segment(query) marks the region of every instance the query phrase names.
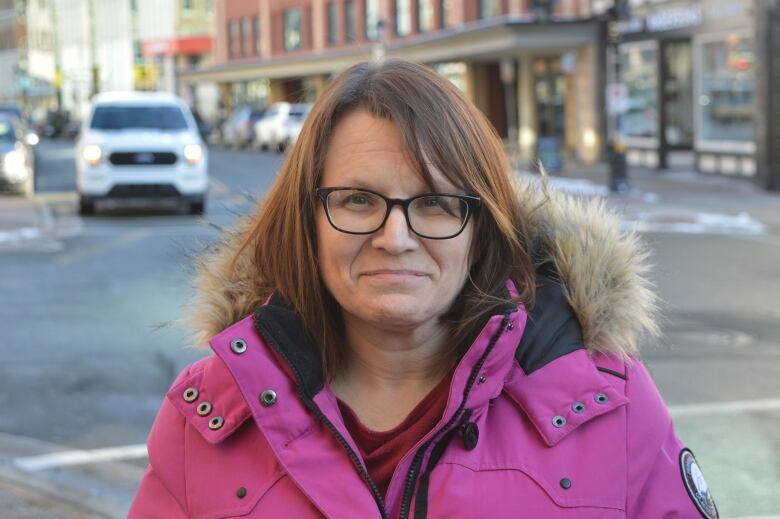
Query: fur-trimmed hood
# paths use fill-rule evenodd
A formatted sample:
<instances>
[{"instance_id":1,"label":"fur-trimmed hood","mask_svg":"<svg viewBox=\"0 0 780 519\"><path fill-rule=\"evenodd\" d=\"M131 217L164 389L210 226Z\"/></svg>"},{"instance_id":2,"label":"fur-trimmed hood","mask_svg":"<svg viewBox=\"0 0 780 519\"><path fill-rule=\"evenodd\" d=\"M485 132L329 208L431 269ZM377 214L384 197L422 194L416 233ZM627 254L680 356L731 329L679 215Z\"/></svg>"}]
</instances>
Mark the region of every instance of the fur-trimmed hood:
<instances>
[{"instance_id":1,"label":"fur-trimmed hood","mask_svg":"<svg viewBox=\"0 0 780 519\"><path fill-rule=\"evenodd\" d=\"M638 340L643 335L658 335L658 328L655 322L656 297L646 276L649 269L649 254L635 233L622 231L618 216L606 209L603 200L578 198L555 190L545 183L523 180L517 182L517 193L528 212L533 245L532 256L539 266L556 273L579 320L585 345L589 352L613 353L624 356L636 353ZM236 269L231 269L231 262L251 224L251 216L242 218L197 259L195 281L196 294L188 318L197 335L196 344L205 346L210 338L254 311L261 302L258 271L252 260L252 247L246 247L236 261Z\"/></svg>"}]
</instances>

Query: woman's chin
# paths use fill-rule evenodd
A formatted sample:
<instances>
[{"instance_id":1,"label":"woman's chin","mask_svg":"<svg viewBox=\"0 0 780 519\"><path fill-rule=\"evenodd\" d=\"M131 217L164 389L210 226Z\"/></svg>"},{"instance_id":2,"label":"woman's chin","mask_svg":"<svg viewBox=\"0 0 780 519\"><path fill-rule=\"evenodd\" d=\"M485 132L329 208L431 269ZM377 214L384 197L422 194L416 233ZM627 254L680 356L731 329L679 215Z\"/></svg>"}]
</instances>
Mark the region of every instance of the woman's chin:
<instances>
[{"instance_id":1,"label":"woman's chin","mask_svg":"<svg viewBox=\"0 0 780 519\"><path fill-rule=\"evenodd\" d=\"M404 297L394 297L392 298L381 298L381 300L357 309L353 314L361 320L379 328L386 329L402 330L415 328L428 321L432 317L420 303L418 298Z\"/></svg>"}]
</instances>

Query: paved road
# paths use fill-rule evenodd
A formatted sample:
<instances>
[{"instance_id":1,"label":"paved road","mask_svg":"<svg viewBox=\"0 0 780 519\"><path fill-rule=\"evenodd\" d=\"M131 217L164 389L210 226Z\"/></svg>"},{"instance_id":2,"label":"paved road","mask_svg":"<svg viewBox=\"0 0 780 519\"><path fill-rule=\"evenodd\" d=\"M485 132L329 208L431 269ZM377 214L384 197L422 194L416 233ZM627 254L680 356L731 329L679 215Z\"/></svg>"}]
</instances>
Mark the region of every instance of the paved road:
<instances>
[{"instance_id":1,"label":"paved road","mask_svg":"<svg viewBox=\"0 0 780 519\"><path fill-rule=\"evenodd\" d=\"M183 305L193 293L188 281L191 258L218 235L211 223L224 227L253 207L252 199L265 193L281 163L279 155L220 150L211 150L212 190L204 219L165 211L139 213L118 212L85 219L76 216L71 142L44 142L39 148L38 200L50 207L59 234L47 247L0 253L0 328L4 330L0 368L0 433L88 450L142 444L162 397L176 372L203 353L191 349L187 330L176 322L184 316ZM646 347L646 358L664 397L674 412L679 432L696 453L724 517L780 515L780 307L780 236L769 234L685 234L658 232L644 234L653 251L656 268L653 277L665 302L662 340ZM692 190L697 207L716 211L720 196L733 214L742 209L761 215L779 214L780 200L741 193L739 200L719 191L709 199ZM55 464L36 471L60 482L110 480L98 465L77 465L73 472L61 472ZM124 474L117 501L127 500L132 493L133 475ZM631 210L663 208L665 193L653 200L636 202ZM52 447L18 449L17 458L58 449ZM145 463L141 457L119 454L140 468ZM672 197L677 205L686 203L679 190ZM7 457L0 437L0 463Z\"/></svg>"}]
</instances>

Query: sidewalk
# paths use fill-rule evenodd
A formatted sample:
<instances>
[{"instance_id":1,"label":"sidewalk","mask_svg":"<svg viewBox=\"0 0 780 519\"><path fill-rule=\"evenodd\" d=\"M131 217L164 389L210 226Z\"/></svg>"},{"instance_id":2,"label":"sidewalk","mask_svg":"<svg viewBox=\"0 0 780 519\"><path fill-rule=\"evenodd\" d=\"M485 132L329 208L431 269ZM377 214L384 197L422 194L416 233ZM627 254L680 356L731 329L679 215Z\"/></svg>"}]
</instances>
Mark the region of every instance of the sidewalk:
<instances>
[{"instance_id":1,"label":"sidewalk","mask_svg":"<svg viewBox=\"0 0 780 519\"><path fill-rule=\"evenodd\" d=\"M46 204L33 198L28 198L19 196L1 195L0 200L0 251L26 249L32 247L39 249L51 248L52 244L54 221L51 211Z\"/></svg>"},{"instance_id":2,"label":"sidewalk","mask_svg":"<svg viewBox=\"0 0 780 519\"><path fill-rule=\"evenodd\" d=\"M25 469L19 461L70 449L29 438L20 437L0 433L0 508L2 517L33 519L117 519L126 517L131 501L144 470L140 465L113 461L100 463L58 466L40 470Z\"/></svg>"},{"instance_id":3,"label":"sidewalk","mask_svg":"<svg viewBox=\"0 0 780 519\"><path fill-rule=\"evenodd\" d=\"M692 230L706 227L711 229L722 228L723 232L735 231L751 234L767 234L780 235L780 192L771 192L763 190L754 185L751 179L717 176L682 170L666 171L632 167L628 171L630 190L626 193L610 193L608 189L609 177L608 165L602 163L591 166L571 166L561 173L550 175L551 182L560 189L578 192L585 195L604 197L608 206L622 213L627 220L636 224L637 230L655 230L654 224L690 226Z\"/></svg>"}]
</instances>

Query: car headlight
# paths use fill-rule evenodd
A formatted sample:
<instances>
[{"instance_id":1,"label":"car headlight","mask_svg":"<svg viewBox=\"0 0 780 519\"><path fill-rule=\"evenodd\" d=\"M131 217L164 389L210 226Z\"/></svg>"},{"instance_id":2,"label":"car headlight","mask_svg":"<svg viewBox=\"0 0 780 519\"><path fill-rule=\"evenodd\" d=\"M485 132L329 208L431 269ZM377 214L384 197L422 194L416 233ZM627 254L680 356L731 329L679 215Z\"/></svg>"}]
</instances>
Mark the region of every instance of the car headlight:
<instances>
[{"instance_id":1,"label":"car headlight","mask_svg":"<svg viewBox=\"0 0 780 519\"><path fill-rule=\"evenodd\" d=\"M82 148L81 156L88 163L93 166L97 166L101 162L102 156L102 151L100 147L96 145L87 145Z\"/></svg>"},{"instance_id":2,"label":"car headlight","mask_svg":"<svg viewBox=\"0 0 780 519\"><path fill-rule=\"evenodd\" d=\"M12 182L17 182L25 178L27 173L25 166L24 158L20 152L15 150L6 153L3 157L3 169L8 179Z\"/></svg>"},{"instance_id":3,"label":"car headlight","mask_svg":"<svg viewBox=\"0 0 780 519\"><path fill-rule=\"evenodd\" d=\"M189 144L184 147L184 155L185 159L188 163L193 165L198 163L202 159L203 155L203 149L201 145L197 144Z\"/></svg>"}]
</instances>

